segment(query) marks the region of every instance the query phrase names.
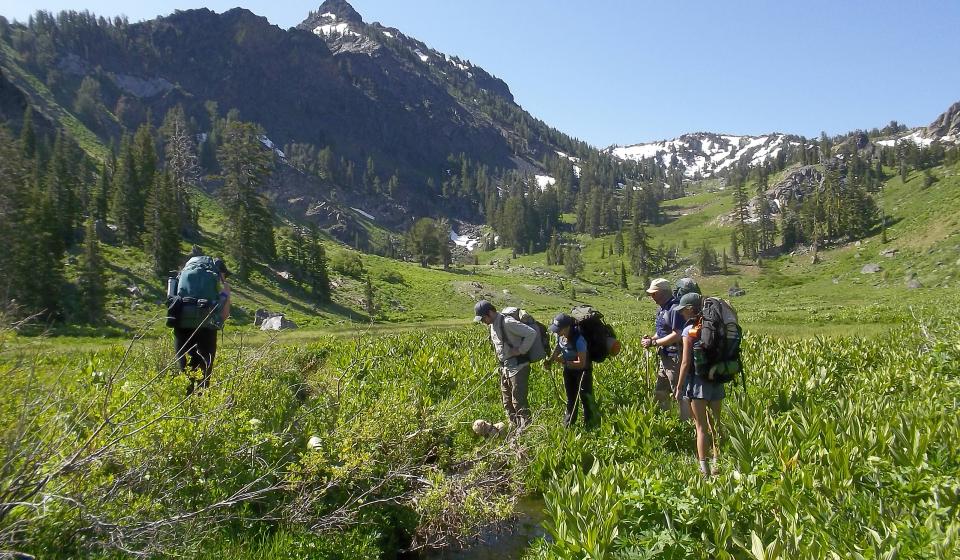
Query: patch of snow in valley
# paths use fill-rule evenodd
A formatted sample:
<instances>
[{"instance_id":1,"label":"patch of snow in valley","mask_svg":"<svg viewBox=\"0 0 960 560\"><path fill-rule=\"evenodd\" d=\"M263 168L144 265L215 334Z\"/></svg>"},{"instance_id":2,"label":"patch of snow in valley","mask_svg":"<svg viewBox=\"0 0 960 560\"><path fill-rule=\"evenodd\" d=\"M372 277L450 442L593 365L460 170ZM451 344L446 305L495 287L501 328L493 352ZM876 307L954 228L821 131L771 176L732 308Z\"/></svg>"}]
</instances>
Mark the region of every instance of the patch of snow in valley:
<instances>
[{"instance_id":1,"label":"patch of snow in valley","mask_svg":"<svg viewBox=\"0 0 960 560\"><path fill-rule=\"evenodd\" d=\"M391 32L387 31L383 31L382 33L389 38L393 39L395 37Z\"/></svg>"},{"instance_id":2,"label":"patch of snow in valley","mask_svg":"<svg viewBox=\"0 0 960 560\"><path fill-rule=\"evenodd\" d=\"M429 56L424 54L420 49L414 49L414 54L418 56L422 62L428 62L429 60Z\"/></svg>"},{"instance_id":3,"label":"patch of snow in valley","mask_svg":"<svg viewBox=\"0 0 960 560\"><path fill-rule=\"evenodd\" d=\"M320 15L321 18L330 19L335 21L338 19L336 14L330 12L326 12Z\"/></svg>"},{"instance_id":4,"label":"patch of snow in valley","mask_svg":"<svg viewBox=\"0 0 960 560\"><path fill-rule=\"evenodd\" d=\"M574 173L577 178L580 178L581 176L581 167L576 165L573 165Z\"/></svg>"},{"instance_id":5,"label":"patch of snow in valley","mask_svg":"<svg viewBox=\"0 0 960 560\"><path fill-rule=\"evenodd\" d=\"M469 251L473 251L480 242L480 239L472 238L467 235L457 235L455 231L451 228L450 233L450 239L455 245L466 248Z\"/></svg>"},{"instance_id":6,"label":"patch of snow in valley","mask_svg":"<svg viewBox=\"0 0 960 560\"><path fill-rule=\"evenodd\" d=\"M352 207L350 208L365 217L371 220L376 220L376 218L372 215L358 208Z\"/></svg>"}]
</instances>

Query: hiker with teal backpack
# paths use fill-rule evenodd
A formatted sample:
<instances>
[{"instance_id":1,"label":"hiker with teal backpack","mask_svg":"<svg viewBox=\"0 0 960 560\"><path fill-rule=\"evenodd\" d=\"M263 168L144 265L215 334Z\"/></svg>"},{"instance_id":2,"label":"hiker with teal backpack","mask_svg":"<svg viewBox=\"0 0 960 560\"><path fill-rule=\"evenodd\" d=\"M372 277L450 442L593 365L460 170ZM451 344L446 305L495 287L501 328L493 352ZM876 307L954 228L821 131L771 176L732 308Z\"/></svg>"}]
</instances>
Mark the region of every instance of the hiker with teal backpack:
<instances>
[{"instance_id":1,"label":"hiker with teal backpack","mask_svg":"<svg viewBox=\"0 0 960 560\"><path fill-rule=\"evenodd\" d=\"M696 446L701 473L706 476L719 474L716 439L719 432L719 424L722 402L726 395L724 384L734 379L736 373L743 375L740 359L740 342L742 334L735 311L727 302L713 297L704 298L698 293L687 293L673 308L681 313L686 322L682 335L683 349L678 383L674 395L678 401L686 397L690 402L692 415L696 426Z\"/></svg>"},{"instance_id":2,"label":"hiker with teal backpack","mask_svg":"<svg viewBox=\"0 0 960 560\"><path fill-rule=\"evenodd\" d=\"M209 385L217 344L216 335L230 314L231 290L227 280L230 273L223 261L209 256L198 255L190 258L178 275L168 280L168 303L167 326L173 327L176 356L181 370L186 372L190 380L187 396L199 388L205 388Z\"/></svg>"}]
</instances>

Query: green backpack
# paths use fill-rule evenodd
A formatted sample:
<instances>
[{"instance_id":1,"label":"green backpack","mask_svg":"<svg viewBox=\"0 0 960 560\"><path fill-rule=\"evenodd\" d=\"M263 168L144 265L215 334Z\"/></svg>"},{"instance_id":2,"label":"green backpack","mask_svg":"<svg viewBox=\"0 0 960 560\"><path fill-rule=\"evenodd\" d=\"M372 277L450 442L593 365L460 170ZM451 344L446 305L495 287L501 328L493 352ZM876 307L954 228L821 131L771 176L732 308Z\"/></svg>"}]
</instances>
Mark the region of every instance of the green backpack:
<instances>
[{"instance_id":1,"label":"green backpack","mask_svg":"<svg viewBox=\"0 0 960 560\"><path fill-rule=\"evenodd\" d=\"M177 322L178 328L195 329L201 328L216 329L223 328L219 306L219 274L214 258L207 256L198 256L190 258L179 274L176 296L179 300L179 312Z\"/></svg>"}]
</instances>

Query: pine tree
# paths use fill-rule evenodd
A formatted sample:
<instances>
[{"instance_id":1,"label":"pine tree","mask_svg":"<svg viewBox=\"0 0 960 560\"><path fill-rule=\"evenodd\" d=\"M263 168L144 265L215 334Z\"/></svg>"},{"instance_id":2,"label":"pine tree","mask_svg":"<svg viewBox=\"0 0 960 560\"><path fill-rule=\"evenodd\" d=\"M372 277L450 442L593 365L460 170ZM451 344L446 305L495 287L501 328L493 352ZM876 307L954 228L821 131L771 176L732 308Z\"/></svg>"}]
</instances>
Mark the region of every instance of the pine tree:
<instances>
[{"instance_id":1,"label":"pine tree","mask_svg":"<svg viewBox=\"0 0 960 560\"><path fill-rule=\"evenodd\" d=\"M234 120L227 123L224 133L223 144L218 154L220 165L224 175L224 183L220 193L223 202L227 225L226 232L228 251L237 263L237 275L242 278L247 277L258 257L270 261L275 257L273 230L273 216L258 190L266 181L272 170L272 153L264 149L259 140L262 130L256 125Z\"/></svg>"},{"instance_id":2,"label":"pine tree","mask_svg":"<svg viewBox=\"0 0 960 560\"><path fill-rule=\"evenodd\" d=\"M103 101L100 84L97 79L91 76L86 76L83 80L76 95L73 107L74 112L84 123L93 128L99 128L100 124L99 120L100 110Z\"/></svg>"},{"instance_id":3,"label":"pine tree","mask_svg":"<svg viewBox=\"0 0 960 560\"><path fill-rule=\"evenodd\" d=\"M622 229L618 229L614 239L613 252L618 256L622 257L624 254L624 241Z\"/></svg>"},{"instance_id":4,"label":"pine tree","mask_svg":"<svg viewBox=\"0 0 960 560\"><path fill-rule=\"evenodd\" d=\"M749 205L749 201L743 179L738 172L734 184L734 215L737 221L736 231L738 239L742 246L744 255L748 258L754 258L756 250L752 228L750 222Z\"/></svg>"},{"instance_id":5,"label":"pine tree","mask_svg":"<svg viewBox=\"0 0 960 560\"><path fill-rule=\"evenodd\" d=\"M28 260L24 264L29 277L24 279L29 283L24 286L20 295L26 308L32 312L38 312L45 317L52 318L59 316L63 308L61 297L64 281L63 263L64 247L61 234L50 225L58 223L56 203L52 194L44 187L36 172L34 175L27 226L24 230L30 234L32 247L30 252L20 256Z\"/></svg>"},{"instance_id":6,"label":"pine tree","mask_svg":"<svg viewBox=\"0 0 960 560\"><path fill-rule=\"evenodd\" d=\"M583 191L577 194L576 205L576 231L579 233L583 233L586 231L588 214L587 209L587 199Z\"/></svg>"},{"instance_id":7,"label":"pine tree","mask_svg":"<svg viewBox=\"0 0 960 560\"><path fill-rule=\"evenodd\" d=\"M594 238L598 238L603 228L602 219L603 215L602 200L602 193L600 187L594 187L590 194L589 205L587 210L588 228L589 234Z\"/></svg>"},{"instance_id":8,"label":"pine tree","mask_svg":"<svg viewBox=\"0 0 960 560\"><path fill-rule=\"evenodd\" d=\"M73 147L62 131L58 131L55 138L53 153L48 166L45 180L47 188L53 200L56 214L56 220L47 226L55 228L65 247L73 246L75 229L80 224L81 208L79 195L80 185L78 180L79 172L80 155Z\"/></svg>"},{"instance_id":9,"label":"pine tree","mask_svg":"<svg viewBox=\"0 0 960 560\"><path fill-rule=\"evenodd\" d=\"M619 283L620 287L624 289L628 289L626 274L626 270L623 261L620 261L620 279Z\"/></svg>"},{"instance_id":10,"label":"pine tree","mask_svg":"<svg viewBox=\"0 0 960 560\"><path fill-rule=\"evenodd\" d=\"M731 258L735 264L740 264L740 255L738 245L738 239L736 230L731 232Z\"/></svg>"},{"instance_id":11,"label":"pine tree","mask_svg":"<svg viewBox=\"0 0 960 560\"><path fill-rule=\"evenodd\" d=\"M154 185L150 192L150 198L147 205L146 214L146 231L143 245L152 257L154 270L158 275L162 275L172 270L176 269L181 257L180 252L180 224L172 179L168 171L158 174Z\"/></svg>"},{"instance_id":12,"label":"pine tree","mask_svg":"<svg viewBox=\"0 0 960 560\"><path fill-rule=\"evenodd\" d=\"M646 232L635 215L633 223L631 234L630 260L632 273L637 276L646 277L651 269L651 250Z\"/></svg>"},{"instance_id":13,"label":"pine tree","mask_svg":"<svg viewBox=\"0 0 960 560\"><path fill-rule=\"evenodd\" d=\"M117 166L112 178L111 190L113 194L112 214L117 225L120 239L127 244L134 245L138 241L143 221L143 207L139 201L138 182L132 149L129 142L129 138L125 136L121 141L120 153Z\"/></svg>"},{"instance_id":14,"label":"pine tree","mask_svg":"<svg viewBox=\"0 0 960 560\"><path fill-rule=\"evenodd\" d=\"M375 291L370 274L368 272L366 279L364 297L365 309L371 322L375 321L376 312Z\"/></svg>"},{"instance_id":15,"label":"pine tree","mask_svg":"<svg viewBox=\"0 0 960 560\"><path fill-rule=\"evenodd\" d=\"M35 271L31 265L34 239L29 218L30 202L28 160L21 144L16 143L6 127L0 126L0 242L4 249L0 254L0 302L5 305L10 300L22 301L22 294L29 286Z\"/></svg>"},{"instance_id":16,"label":"pine tree","mask_svg":"<svg viewBox=\"0 0 960 560\"><path fill-rule=\"evenodd\" d=\"M23 118L23 124L21 130L20 141L20 145L23 156L28 159L35 158L37 147L37 142L36 135L33 123L32 113L32 108L29 104L25 110Z\"/></svg>"},{"instance_id":17,"label":"pine tree","mask_svg":"<svg viewBox=\"0 0 960 560\"><path fill-rule=\"evenodd\" d=\"M98 324L102 322L105 312L105 298L103 264L97 237L94 217L89 217L86 222L83 254L80 260L78 284L81 299L80 304L81 312L85 321L91 324Z\"/></svg>"},{"instance_id":18,"label":"pine tree","mask_svg":"<svg viewBox=\"0 0 960 560\"><path fill-rule=\"evenodd\" d=\"M311 226L308 239L307 257L311 289L315 299L320 303L325 304L330 302L330 289L327 260L324 248L320 241L319 235L315 227Z\"/></svg>"},{"instance_id":19,"label":"pine tree","mask_svg":"<svg viewBox=\"0 0 960 560\"><path fill-rule=\"evenodd\" d=\"M446 236L442 235L436 221L430 218L421 218L414 223L407 235L407 242L410 252L417 257L422 267L438 262L442 257L442 245L446 245Z\"/></svg>"},{"instance_id":20,"label":"pine tree","mask_svg":"<svg viewBox=\"0 0 960 560\"><path fill-rule=\"evenodd\" d=\"M109 211L110 191L110 181L106 166L104 164L100 169L96 187L93 194L90 208L88 213L96 220L105 222Z\"/></svg>"},{"instance_id":21,"label":"pine tree","mask_svg":"<svg viewBox=\"0 0 960 560\"><path fill-rule=\"evenodd\" d=\"M194 143L188 127L185 114L181 105L169 110L165 118L162 132L165 138L164 150L166 158L166 167L170 173L175 197L175 203L178 213L182 233L190 235L198 231L197 215L191 203L189 189L199 183L199 166Z\"/></svg>"},{"instance_id":22,"label":"pine tree","mask_svg":"<svg viewBox=\"0 0 960 560\"><path fill-rule=\"evenodd\" d=\"M132 148L136 169L137 189L137 198L143 210L149 197L149 191L155 183L159 162L154 137L154 129L148 120L137 129L133 139Z\"/></svg>"},{"instance_id":23,"label":"pine tree","mask_svg":"<svg viewBox=\"0 0 960 560\"><path fill-rule=\"evenodd\" d=\"M564 257L564 265L566 274L571 278L577 278L584 268L584 264L581 256L581 252L578 246L575 245L568 248Z\"/></svg>"},{"instance_id":24,"label":"pine tree","mask_svg":"<svg viewBox=\"0 0 960 560\"><path fill-rule=\"evenodd\" d=\"M698 260L698 265L702 274L706 275L716 271L717 265L716 253L710 246L706 239L698 252L697 258Z\"/></svg>"}]
</instances>

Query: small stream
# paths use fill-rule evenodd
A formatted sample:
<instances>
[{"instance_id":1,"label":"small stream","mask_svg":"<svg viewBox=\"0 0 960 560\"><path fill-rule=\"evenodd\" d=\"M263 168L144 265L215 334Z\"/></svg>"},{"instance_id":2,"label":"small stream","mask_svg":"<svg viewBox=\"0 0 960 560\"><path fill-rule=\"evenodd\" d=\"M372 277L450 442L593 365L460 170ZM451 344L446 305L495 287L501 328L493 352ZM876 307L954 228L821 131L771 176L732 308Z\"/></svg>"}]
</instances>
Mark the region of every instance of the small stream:
<instances>
[{"instance_id":1,"label":"small stream","mask_svg":"<svg viewBox=\"0 0 960 560\"><path fill-rule=\"evenodd\" d=\"M444 549L422 553L419 560L519 560L525 551L533 541L545 535L545 531L541 524L545 517L543 499L539 497L523 497L515 505L513 519L484 530L479 537L462 548Z\"/></svg>"}]
</instances>

